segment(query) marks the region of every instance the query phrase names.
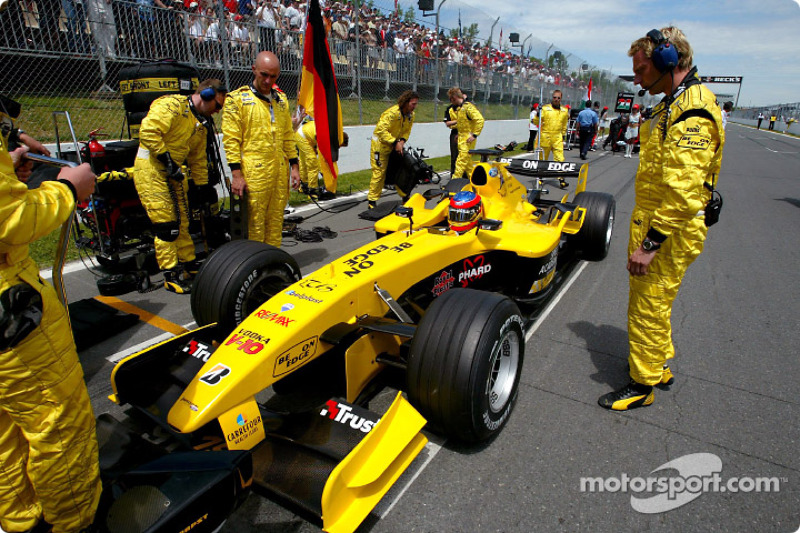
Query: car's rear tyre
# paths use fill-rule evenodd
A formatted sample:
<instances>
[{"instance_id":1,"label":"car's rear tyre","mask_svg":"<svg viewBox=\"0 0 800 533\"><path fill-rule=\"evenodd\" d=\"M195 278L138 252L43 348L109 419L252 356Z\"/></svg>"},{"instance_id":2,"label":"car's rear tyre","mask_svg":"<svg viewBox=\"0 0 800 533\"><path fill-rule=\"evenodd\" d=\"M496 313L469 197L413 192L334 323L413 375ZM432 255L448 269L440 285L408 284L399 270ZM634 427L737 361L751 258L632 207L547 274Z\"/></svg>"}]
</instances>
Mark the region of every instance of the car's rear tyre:
<instances>
[{"instance_id":1,"label":"car's rear tyre","mask_svg":"<svg viewBox=\"0 0 800 533\"><path fill-rule=\"evenodd\" d=\"M614 197L608 193L590 192L583 191L575 196L574 203L586 209L586 217L579 232L572 237L572 241L584 260L597 261L604 259L608 253L612 237L616 205Z\"/></svg>"},{"instance_id":2,"label":"car's rear tyre","mask_svg":"<svg viewBox=\"0 0 800 533\"><path fill-rule=\"evenodd\" d=\"M443 188L450 194L454 194L462 190L464 186L468 185L471 182L465 178L451 178L448 182Z\"/></svg>"},{"instance_id":3,"label":"car's rear tyre","mask_svg":"<svg viewBox=\"0 0 800 533\"><path fill-rule=\"evenodd\" d=\"M300 279L300 269L294 258L284 251L267 244L248 240L235 240L220 247L204 262L195 279L191 295L191 307L193 316L199 326L217 322L221 332L226 335L263 303L274 295Z\"/></svg>"},{"instance_id":4,"label":"car's rear tyre","mask_svg":"<svg viewBox=\"0 0 800 533\"><path fill-rule=\"evenodd\" d=\"M407 387L409 400L428 421L430 426L446 435L468 443L481 442L497 434L507 422L516 400L524 356L523 318L516 304L504 295L467 289L451 289L433 302L422 319L413 339L408 360Z\"/></svg>"}]
</instances>

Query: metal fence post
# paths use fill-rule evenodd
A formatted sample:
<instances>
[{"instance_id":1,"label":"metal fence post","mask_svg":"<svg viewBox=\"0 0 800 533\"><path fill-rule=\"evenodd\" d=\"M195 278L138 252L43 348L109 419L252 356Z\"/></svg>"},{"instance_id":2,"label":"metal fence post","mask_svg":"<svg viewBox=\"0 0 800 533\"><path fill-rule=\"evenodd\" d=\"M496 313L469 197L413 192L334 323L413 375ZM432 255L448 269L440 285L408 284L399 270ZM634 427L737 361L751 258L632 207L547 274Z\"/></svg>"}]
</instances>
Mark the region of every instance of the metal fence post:
<instances>
[{"instance_id":1,"label":"metal fence post","mask_svg":"<svg viewBox=\"0 0 800 533\"><path fill-rule=\"evenodd\" d=\"M387 50L384 46L382 53L383 58L382 61L384 66L385 74L385 94L383 100L386 101L391 101L388 95L390 83L390 73L389 64L387 60L387 55L386 50Z\"/></svg>"}]
</instances>

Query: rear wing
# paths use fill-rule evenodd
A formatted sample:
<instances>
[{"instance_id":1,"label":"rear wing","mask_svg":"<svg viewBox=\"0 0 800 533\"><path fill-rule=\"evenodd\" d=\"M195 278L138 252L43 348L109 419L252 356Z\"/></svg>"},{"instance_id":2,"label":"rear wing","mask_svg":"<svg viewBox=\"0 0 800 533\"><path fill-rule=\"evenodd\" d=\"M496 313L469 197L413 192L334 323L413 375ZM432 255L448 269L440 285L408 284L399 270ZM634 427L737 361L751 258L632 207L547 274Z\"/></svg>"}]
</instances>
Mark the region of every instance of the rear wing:
<instances>
[{"instance_id":1,"label":"rear wing","mask_svg":"<svg viewBox=\"0 0 800 533\"><path fill-rule=\"evenodd\" d=\"M586 183L588 176L588 164L581 164L573 162L542 161L533 159L515 158L498 158L498 162L505 163L508 171L512 174L532 177L540 179L551 178L556 178L560 180L567 178L578 178L575 191L576 194L582 192L586 189Z\"/></svg>"}]
</instances>

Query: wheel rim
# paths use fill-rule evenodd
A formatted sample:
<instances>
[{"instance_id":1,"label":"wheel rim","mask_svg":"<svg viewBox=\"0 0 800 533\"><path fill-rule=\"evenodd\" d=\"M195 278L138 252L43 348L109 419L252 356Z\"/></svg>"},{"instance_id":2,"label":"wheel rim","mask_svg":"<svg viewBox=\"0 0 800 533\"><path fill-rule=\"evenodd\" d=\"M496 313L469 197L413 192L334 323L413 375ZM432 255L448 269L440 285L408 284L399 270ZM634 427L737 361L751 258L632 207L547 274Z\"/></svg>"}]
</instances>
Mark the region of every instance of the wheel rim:
<instances>
[{"instance_id":1,"label":"wheel rim","mask_svg":"<svg viewBox=\"0 0 800 533\"><path fill-rule=\"evenodd\" d=\"M248 291L242 303L242 318L249 316L265 302L271 298L277 293L291 285L291 282L273 274L271 275L264 275L255 281Z\"/></svg>"},{"instance_id":2,"label":"wheel rim","mask_svg":"<svg viewBox=\"0 0 800 533\"><path fill-rule=\"evenodd\" d=\"M605 248L606 252L609 249L611 241L613 229L615 215L613 209L609 215L609 219L607 225L606 233L605 238Z\"/></svg>"},{"instance_id":3,"label":"wheel rim","mask_svg":"<svg viewBox=\"0 0 800 533\"><path fill-rule=\"evenodd\" d=\"M514 329L506 332L493 349L490 360L490 370L486 389L490 410L494 413L499 412L506 406L514 391L519 366L520 350L520 336Z\"/></svg>"}]
</instances>

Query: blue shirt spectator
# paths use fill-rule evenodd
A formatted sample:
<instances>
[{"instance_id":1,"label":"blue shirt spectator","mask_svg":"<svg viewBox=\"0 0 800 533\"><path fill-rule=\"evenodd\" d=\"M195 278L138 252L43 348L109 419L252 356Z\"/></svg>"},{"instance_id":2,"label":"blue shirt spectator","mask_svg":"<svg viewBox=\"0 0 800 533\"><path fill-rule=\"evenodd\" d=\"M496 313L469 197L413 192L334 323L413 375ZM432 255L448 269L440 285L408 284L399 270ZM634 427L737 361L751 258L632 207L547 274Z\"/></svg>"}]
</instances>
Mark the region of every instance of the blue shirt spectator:
<instances>
[{"instance_id":1,"label":"blue shirt spectator","mask_svg":"<svg viewBox=\"0 0 800 533\"><path fill-rule=\"evenodd\" d=\"M238 14L244 16L248 16L253 14L255 9L253 0L238 0Z\"/></svg>"},{"instance_id":2,"label":"blue shirt spectator","mask_svg":"<svg viewBox=\"0 0 800 533\"><path fill-rule=\"evenodd\" d=\"M577 119L579 126L583 128L589 128L594 126L598 124L599 120L597 113L590 108L586 108L579 113Z\"/></svg>"}]
</instances>

